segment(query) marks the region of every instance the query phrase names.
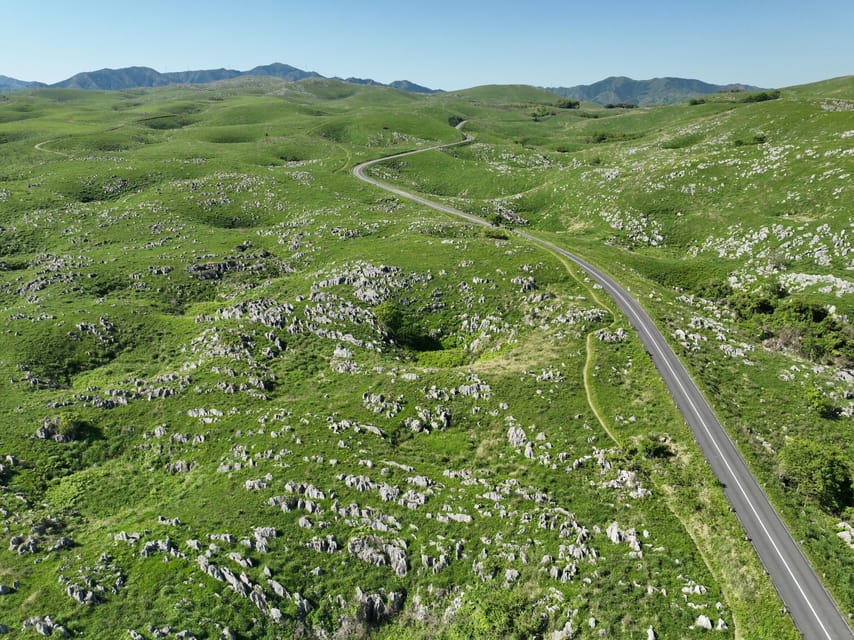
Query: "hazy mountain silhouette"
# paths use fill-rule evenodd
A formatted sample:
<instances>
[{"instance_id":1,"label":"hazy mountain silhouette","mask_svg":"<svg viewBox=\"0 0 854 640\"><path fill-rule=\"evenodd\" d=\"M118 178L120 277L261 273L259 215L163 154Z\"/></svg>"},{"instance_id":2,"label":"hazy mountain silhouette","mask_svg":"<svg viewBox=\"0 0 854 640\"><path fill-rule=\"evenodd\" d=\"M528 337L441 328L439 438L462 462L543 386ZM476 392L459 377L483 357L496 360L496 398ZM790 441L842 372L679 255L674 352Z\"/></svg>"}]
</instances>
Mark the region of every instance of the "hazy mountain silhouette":
<instances>
[{"instance_id":1,"label":"hazy mountain silhouette","mask_svg":"<svg viewBox=\"0 0 854 640\"><path fill-rule=\"evenodd\" d=\"M611 77L589 85L579 85L571 87L548 87L547 90L563 97L602 104L630 103L639 105L670 104L684 101L697 96L725 91L752 91L760 89L749 85L738 84L720 85L707 83L699 80L669 77L655 78L648 80L636 80L626 77Z\"/></svg>"}]
</instances>

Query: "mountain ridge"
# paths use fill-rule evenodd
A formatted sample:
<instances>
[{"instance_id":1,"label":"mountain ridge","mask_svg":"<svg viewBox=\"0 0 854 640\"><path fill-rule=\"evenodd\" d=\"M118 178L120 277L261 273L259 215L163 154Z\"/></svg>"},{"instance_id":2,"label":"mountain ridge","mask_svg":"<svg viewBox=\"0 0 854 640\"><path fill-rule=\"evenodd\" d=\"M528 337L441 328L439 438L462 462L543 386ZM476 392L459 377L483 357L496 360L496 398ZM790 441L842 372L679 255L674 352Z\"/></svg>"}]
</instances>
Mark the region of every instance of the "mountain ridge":
<instances>
[{"instance_id":1,"label":"mountain ridge","mask_svg":"<svg viewBox=\"0 0 854 640\"><path fill-rule=\"evenodd\" d=\"M671 104L684 101L694 97L715 93L734 91L754 91L762 88L738 83L719 85L693 79L670 77L658 77L646 80L636 80L623 76L612 76L589 85L578 85L571 87L544 87L547 91L563 97L601 104L629 103L644 106L656 104Z\"/></svg>"},{"instance_id":2,"label":"mountain ridge","mask_svg":"<svg viewBox=\"0 0 854 640\"><path fill-rule=\"evenodd\" d=\"M276 62L271 64L257 66L247 71L223 68L161 73L151 67L143 66L136 66L117 68L106 68L78 73L64 80L51 84L24 81L5 76L0 76L0 92L7 92L33 88L65 88L91 90L119 90L156 87L178 84L203 84L247 76L266 76L279 78L288 81L297 81L309 78L326 78L315 71L307 71L285 64ZM354 78L333 78L356 84L386 87L410 93L438 93L442 91L417 84L407 80L397 80L387 84L370 79Z\"/></svg>"},{"instance_id":3,"label":"mountain ridge","mask_svg":"<svg viewBox=\"0 0 854 640\"><path fill-rule=\"evenodd\" d=\"M26 81L3 75L0 75L0 93L21 90L29 88L43 88L48 86L44 83L32 81Z\"/></svg>"},{"instance_id":4,"label":"mountain ridge","mask_svg":"<svg viewBox=\"0 0 854 640\"><path fill-rule=\"evenodd\" d=\"M17 79L0 74L0 93L35 88L70 88L90 90L118 90L164 86L176 84L202 84L246 76L268 76L290 81L326 77L314 71L307 71L282 63L260 65L246 71L223 68L162 73L148 66L136 66L117 68L106 68L78 73L64 80L51 84ZM658 77L647 80L636 80L623 76L612 76L592 84L567 87L537 87L559 96L601 104L633 103L643 106L657 104L671 104L707 94L730 91L753 91L761 88L739 83L719 85L693 79L670 77ZM436 94L444 90L431 88L406 80L384 83L368 78L334 76L329 78L355 84L387 87L409 93Z\"/></svg>"}]
</instances>

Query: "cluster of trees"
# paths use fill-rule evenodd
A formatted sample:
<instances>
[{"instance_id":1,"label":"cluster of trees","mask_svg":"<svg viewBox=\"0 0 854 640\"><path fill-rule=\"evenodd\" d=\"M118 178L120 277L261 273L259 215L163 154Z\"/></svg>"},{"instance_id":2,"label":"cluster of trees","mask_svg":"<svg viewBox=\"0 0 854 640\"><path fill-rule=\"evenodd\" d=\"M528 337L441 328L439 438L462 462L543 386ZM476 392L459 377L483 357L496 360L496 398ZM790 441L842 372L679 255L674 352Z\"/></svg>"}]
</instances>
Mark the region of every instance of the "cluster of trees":
<instances>
[{"instance_id":1,"label":"cluster of trees","mask_svg":"<svg viewBox=\"0 0 854 640\"><path fill-rule=\"evenodd\" d=\"M566 98L557 101L554 105L558 108L565 109L578 109L580 106L580 101Z\"/></svg>"},{"instance_id":2,"label":"cluster of trees","mask_svg":"<svg viewBox=\"0 0 854 640\"><path fill-rule=\"evenodd\" d=\"M781 97L781 92L778 90L770 90L747 94L735 101L743 103L753 103L771 100L775 100ZM705 98L699 97L688 99L688 104L693 106L707 103ZM718 93L743 93L743 90L739 89L726 90Z\"/></svg>"},{"instance_id":3,"label":"cluster of trees","mask_svg":"<svg viewBox=\"0 0 854 640\"><path fill-rule=\"evenodd\" d=\"M538 122L543 118L557 115L557 112L553 109L545 105L539 105L531 114L533 121Z\"/></svg>"},{"instance_id":4,"label":"cluster of trees","mask_svg":"<svg viewBox=\"0 0 854 640\"><path fill-rule=\"evenodd\" d=\"M604 105L604 109L614 109L618 108L627 109L633 109L638 108L638 105L633 103L620 102L618 103L609 103Z\"/></svg>"},{"instance_id":5,"label":"cluster of trees","mask_svg":"<svg viewBox=\"0 0 854 640\"><path fill-rule=\"evenodd\" d=\"M740 102L745 103L752 103L779 99L781 95L780 90L773 90L771 91L764 91L747 95L740 99Z\"/></svg>"},{"instance_id":6,"label":"cluster of trees","mask_svg":"<svg viewBox=\"0 0 854 640\"><path fill-rule=\"evenodd\" d=\"M532 118L535 122L539 122L543 118L557 115L557 113L554 109L547 105L539 105L531 114ZM567 98L561 98L554 103L554 107L560 109L578 109L580 106L580 101Z\"/></svg>"}]
</instances>

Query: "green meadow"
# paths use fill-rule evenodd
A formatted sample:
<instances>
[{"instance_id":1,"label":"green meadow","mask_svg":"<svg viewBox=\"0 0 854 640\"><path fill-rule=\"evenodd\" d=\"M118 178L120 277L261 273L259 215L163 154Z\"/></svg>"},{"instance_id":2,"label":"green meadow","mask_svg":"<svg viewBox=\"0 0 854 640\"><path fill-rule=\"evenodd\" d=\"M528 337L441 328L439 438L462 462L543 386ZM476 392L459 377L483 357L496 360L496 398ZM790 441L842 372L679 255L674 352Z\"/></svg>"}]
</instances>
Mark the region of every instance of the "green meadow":
<instances>
[{"instance_id":1,"label":"green meadow","mask_svg":"<svg viewBox=\"0 0 854 640\"><path fill-rule=\"evenodd\" d=\"M289 83L265 77L119 93L42 89L0 96L0 441L0 627L17 637L244 638L701 638L797 638L798 634L643 348L611 301L573 266L512 234L519 227L584 256L632 289L678 351L844 612L854 612L854 551L838 533L854 530L852 401L854 373L851 192L854 84L851 77L782 90L774 100L724 93L700 103L631 109L561 108L555 95L527 86L493 86L426 96L323 79ZM359 182L350 172L361 161L460 140L463 132L475 136L471 144L375 164L371 174L483 217L494 226L480 229Z\"/></svg>"}]
</instances>

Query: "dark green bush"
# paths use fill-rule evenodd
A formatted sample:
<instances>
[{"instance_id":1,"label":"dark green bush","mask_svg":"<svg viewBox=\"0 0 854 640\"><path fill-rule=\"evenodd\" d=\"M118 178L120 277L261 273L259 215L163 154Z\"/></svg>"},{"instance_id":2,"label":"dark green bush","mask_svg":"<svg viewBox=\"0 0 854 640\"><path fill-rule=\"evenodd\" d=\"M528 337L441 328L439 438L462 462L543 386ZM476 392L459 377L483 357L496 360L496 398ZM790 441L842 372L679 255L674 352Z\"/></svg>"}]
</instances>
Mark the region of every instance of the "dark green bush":
<instances>
[{"instance_id":1,"label":"dark green bush","mask_svg":"<svg viewBox=\"0 0 854 640\"><path fill-rule=\"evenodd\" d=\"M787 484L804 497L812 499L819 503L822 508L833 513L839 513L844 509L854 504L854 495L852 491L851 472L844 455L838 448L805 439L794 439L783 448L779 456L783 479Z\"/></svg>"},{"instance_id":2,"label":"dark green bush","mask_svg":"<svg viewBox=\"0 0 854 640\"><path fill-rule=\"evenodd\" d=\"M780 90L773 90L771 91L764 91L747 95L741 98L740 102L745 103L752 103L773 100L779 99L781 95Z\"/></svg>"}]
</instances>

